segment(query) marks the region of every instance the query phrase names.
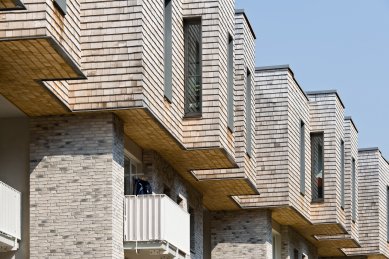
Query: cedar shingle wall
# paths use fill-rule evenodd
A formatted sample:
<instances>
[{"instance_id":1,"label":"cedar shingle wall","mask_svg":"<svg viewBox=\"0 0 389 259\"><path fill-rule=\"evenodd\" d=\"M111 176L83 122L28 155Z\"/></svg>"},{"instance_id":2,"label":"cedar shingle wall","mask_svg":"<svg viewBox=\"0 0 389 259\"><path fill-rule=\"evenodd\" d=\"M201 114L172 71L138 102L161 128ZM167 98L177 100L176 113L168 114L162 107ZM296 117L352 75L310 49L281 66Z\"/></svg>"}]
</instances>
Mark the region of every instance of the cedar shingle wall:
<instances>
[{"instance_id":1,"label":"cedar shingle wall","mask_svg":"<svg viewBox=\"0 0 389 259\"><path fill-rule=\"evenodd\" d=\"M288 72L284 70L276 71L256 71L255 77L256 77L255 95L256 99L256 140L257 146L256 150L257 170L257 187L260 193L259 202L259 206L276 206L289 205L288 170L288 102Z\"/></svg>"},{"instance_id":2,"label":"cedar shingle wall","mask_svg":"<svg viewBox=\"0 0 389 259\"><path fill-rule=\"evenodd\" d=\"M345 223L346 229L351 235L354 239L358 240L358 231L359 227L358 212L358 133L353 124L351 120L346 119L344 123L345 131L345 135L344 139L345 145L345 207L346 219ZM352 203L352 165L352 161L353 157L355 160L355 191L356 219L357 219L355 223L352 222L352 210L353 212Z\"/></svg>"},{"instance_id":3,"label":"cedar shingle wall","mask_svg":"<svg viewBox=\"0 0 389 259\"><path fill-rule=\"evenodd\" d=\"M310 216L311 190L311 176L310 172L311 164L311 155L310 148L311 150L310 138L310 109L308 99L299 87L292 74L289 72L287 77L288 81L288 144L289 188L290 204L309 220ZM305 125L305 197L300 192L301 187L300 178L301 174L300 165L300 129L301 121L303 121Z\"/></svg>"},{"instance_id":4,"label":"cedar shingle wall","mask_svg":"<svg viewBox=\"0 0 389 259\"><path fill-rule=\"evenodd\" d=\"M235 69L234 109L234 125L235 129L234 133L235 137L235 155L238 166L243 167L252 181L255 182L256 174L256 163L255 158L256 152L255 129L255 39L251 32L248 24L243 14L235 14L235 38L234 36L235 61L234 65ZM247 147L247 107L250 103L251 107L251 140L251 158L246 155ZM251 100L247 100L247 86L248 82L247 73L249 70L251 74Z\"/></svg>"},{"instance_id":5,"label":"cedar shingle wall","mask_svg":"<svg viewBox=\"0 0 389 259\"><path fill-rule=\"evenodd\" d=\"M372 151L364 152L359 152L358 157L358 171L359 191L358 195L359 211L358 215L359 231L359 239L361 248L357 249L345 249L346 255L371 254L377 254L380 252L379 248L381 241L382 230L384 232L386 238L386 225L383 220L381 210L386 214L386 200L384 201L382 196L387 194L385 188L385 194L381 194L385 184L382 180L380 161L381 157L377 149Z\"/></svg>"},{"instance_id":6,"label":"cedar shingle wall","mask_svg":"<svg viewBox=\"0 0 389 259\"><path fill-rule=\"evenodd\" d=\"M340 181L341 169L341 158L340 143L344 136L343 128L344 114L344 109L342 106L340 101L335 93L325 94L309 95L310 102L311 122L311 132L324 132L324 203L316 203L312 204L312 213L311 218L314 223L325 223L338 221L344 225L345 220L345 216L343 211L340 207L341 187Z\"/></svg>"}]
</instances>

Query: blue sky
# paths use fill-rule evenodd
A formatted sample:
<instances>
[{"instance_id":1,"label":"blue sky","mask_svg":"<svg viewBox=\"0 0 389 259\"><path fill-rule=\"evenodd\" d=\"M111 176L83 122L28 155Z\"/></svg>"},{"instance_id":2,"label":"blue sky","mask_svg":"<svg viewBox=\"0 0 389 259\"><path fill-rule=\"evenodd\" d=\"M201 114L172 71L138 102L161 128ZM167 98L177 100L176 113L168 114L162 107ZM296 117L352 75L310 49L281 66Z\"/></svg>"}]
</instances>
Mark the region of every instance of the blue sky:
<instances>
[{"instance_id":1,"label":"blue sky","mask_svg":"<svg viewBox=\"0 0 389 259\"><path fill-rule=\"evenodd\" d=\"M346 115L351 115L359 130L359 147L379 147L387 159L389 159L389 31L389 0L293 0L236 0L236 9L245 9L247 15L257 36L256 46L256 66L290 64L298 81L305 90L320 90L337 89L346 107Z\"/></svg>"}]
</instances>

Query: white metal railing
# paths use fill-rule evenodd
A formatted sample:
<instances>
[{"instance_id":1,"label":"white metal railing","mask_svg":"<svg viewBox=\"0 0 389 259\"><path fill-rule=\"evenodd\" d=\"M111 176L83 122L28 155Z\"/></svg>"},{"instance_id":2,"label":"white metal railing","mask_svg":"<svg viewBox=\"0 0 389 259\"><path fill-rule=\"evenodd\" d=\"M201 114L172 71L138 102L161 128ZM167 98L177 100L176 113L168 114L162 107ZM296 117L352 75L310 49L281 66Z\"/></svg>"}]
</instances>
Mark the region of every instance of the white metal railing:
<instances>
[{"instance_id":1,"label":"white metal railing","mask_svg":"<svg viewBox=\"0 0 389 259\"><path fill-rule=\"evenodd\" d=\"M11 187L0 181L0 232L15 238L19 240L21 239L21 193Z\"/></svg>"},{"instance_id":2,"label":"white metal railing","mask_svg":"<svg viewBox=\"0 0 389 259\"><path fill-rule=\"evenodd\" d=\"M190 254L190 215L166 195L140 195L138 196L125 196L124 217L124 241L133 241L137 242L150 241L164 241L176 247L187 255Z\"/></svg>"}]
</instances>

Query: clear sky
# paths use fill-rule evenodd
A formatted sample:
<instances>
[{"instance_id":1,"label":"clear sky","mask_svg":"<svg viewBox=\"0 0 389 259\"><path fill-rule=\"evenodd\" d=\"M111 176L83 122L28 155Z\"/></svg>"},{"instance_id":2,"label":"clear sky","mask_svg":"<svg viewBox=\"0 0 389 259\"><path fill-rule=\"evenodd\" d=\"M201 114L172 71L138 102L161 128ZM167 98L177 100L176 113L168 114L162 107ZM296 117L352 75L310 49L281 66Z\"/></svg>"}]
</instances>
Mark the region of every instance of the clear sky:
<instances>
[{"instance_id":1,"label":"clear sky","mask_svg":"<svg viewBox=\"0 0 389 259\"><path fill-rule=\"evenodd\" d=\"M351 115L359 131L359 147L379 147L387 159L389 159L389 0L256 0L236 0L236 9L244 9L257 36L256 46L256 65L261 66L289 64L293 70L296 78L304 90L322 90L337 89L346 107L346 115Z\"/></svg>"}]
</instances>

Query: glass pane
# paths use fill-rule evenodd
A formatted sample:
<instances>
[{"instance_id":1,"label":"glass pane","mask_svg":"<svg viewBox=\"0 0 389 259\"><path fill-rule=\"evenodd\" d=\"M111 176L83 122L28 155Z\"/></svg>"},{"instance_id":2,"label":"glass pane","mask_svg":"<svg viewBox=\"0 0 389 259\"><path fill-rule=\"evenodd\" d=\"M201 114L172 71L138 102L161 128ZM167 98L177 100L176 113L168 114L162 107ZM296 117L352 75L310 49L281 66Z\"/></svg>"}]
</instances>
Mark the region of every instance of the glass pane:
<instances>
[{"instance_id":1,"label":"glass pane","mask_svg":"<svg viewBox=\"0 0 389 259\"><path fill-rule=\"evenodd\" d=\"M311 139L311 147L312 145L311 152L312 152L311 156L312 162L311 161L312 169L312 198L313 200L318 199L322 199L324 196L324 189L323 191L324 183L324 157L323 144L324 146L323 139L323 134L312 134Z\"/></svg>"},{"instance_id":2,"label":"glass pane","mask_svg":"<svg viewBox=\"0 0 389 259\"><path fill-rule=\"evenodd\" d=\"M200 21L191 21L185 23L185 114L196 113L201 113L201 26Z\"/></svg>"},{"instance_id":3,"label":"glass pane","mask_svg":"<svg viewBox=\"0 0 389 259\"><path fill-rule=\"evenodd\" d=\"M124 194L127 195L132 195L132 184L133 186L132 180L130 168L131 168L131 164L130 160L126 159L125 158L124 165Z\"/></svg>"}]
</instances>

